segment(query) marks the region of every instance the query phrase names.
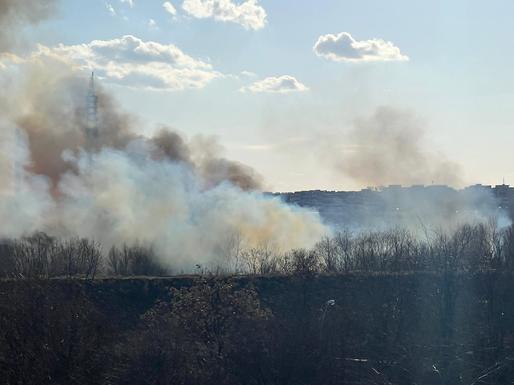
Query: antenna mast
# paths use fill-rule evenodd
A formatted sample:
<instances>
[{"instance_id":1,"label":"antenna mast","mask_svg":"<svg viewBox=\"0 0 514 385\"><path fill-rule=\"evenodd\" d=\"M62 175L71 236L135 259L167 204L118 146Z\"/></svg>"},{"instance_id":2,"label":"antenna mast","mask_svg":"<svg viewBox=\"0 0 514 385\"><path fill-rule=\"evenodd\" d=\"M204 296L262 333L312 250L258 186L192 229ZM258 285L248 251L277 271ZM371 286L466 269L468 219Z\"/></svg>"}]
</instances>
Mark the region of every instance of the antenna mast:
<instances>
[{"instance_id":1,"label":"antenna mast","mask_svg":"<svg viewBox=\"0 0 514 385\"><path fill-rule=\"evenodd\" d=\"M86 137L90 145L95 141L98 136L98 126L97 103L97 97L95 87L95 83L94 72L92 72L89 87L87 98Z\"/></svg>"}]
</instances>

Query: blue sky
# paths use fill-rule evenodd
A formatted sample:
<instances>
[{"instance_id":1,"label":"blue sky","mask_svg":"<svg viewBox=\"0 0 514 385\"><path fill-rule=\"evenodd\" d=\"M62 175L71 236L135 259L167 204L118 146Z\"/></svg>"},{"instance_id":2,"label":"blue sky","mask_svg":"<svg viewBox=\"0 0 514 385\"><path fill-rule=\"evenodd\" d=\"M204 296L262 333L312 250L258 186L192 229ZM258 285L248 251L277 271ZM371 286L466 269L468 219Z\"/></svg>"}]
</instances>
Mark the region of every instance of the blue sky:
<instances>
[{"instance_id":1,"label":"blue sky","mask_svg":"<svg viewBox=\"0 0 514 385\"><path fill-rule=\"evenodd\" d=\"M352 126L355 119L371 116L379 105L414 112L424 126L428 151L441 154L462 165L465 182L500 183L503 176L514 185L514 154L510 145L513 139L514 83L511 73L514 56L512 49L514 2L506 0L482 1L433 1L391 0L330 1L264 0L253 3L266 11L266 24L258 28L246 28L238 22L217 20L213 17L199 18L184 11L181 0L171 0L177 14L173 16L164 10L163 1L133 0L133 6L119 0L71 0L60 3L58 16L31 30L32 39L46 46L87 44L94 40L110 41L129 34L143 41L175 46L191 58L207 65L219 75L199 87L180 89L149 89L140 83L131 87L105 79L101 83L114 93L125 108L141 116L141 132L150 132L155 124L166 124L189 136L200 134L217 136L226 149L227 156L248 164L264 175L270 189L289 190L317 188L330 189L351 189L366 187L333 169L332 164L339 148L345 152L345 134ZM386 60L336 61L315 54L313 47L321 36L339 34L346 31L358 42L380 39L390 43L410 60ZM253 92L250 87L257 82L288 75L297 81L292 92ZM256 90L270 85L258 83ZM324 156L324 148L329 148L330 156ZM243 70L255 75L244 75Z\"/></svg>"}]
</instances>

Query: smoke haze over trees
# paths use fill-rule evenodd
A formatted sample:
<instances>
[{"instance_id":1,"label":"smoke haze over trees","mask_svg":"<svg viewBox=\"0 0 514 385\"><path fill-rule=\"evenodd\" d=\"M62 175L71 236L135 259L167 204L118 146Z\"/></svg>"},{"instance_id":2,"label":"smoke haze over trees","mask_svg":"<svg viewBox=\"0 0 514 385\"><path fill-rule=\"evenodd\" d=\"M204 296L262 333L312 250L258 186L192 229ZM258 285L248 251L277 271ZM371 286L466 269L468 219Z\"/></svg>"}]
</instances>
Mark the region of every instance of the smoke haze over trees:
<instances>
[{"instance_id":1,"label":"smoke haze over trees","mask_svg":"<svg viewBox=\"0 0 514 385\"><path fill-rule=\"evenodd\" d=\"M514 189L506 185L461 187L467 182L461 166L433 147L417 114L391 105L376 108L375 101L400 102L433 94L450 99L456 95L437 88L418 93L413 90L428 85L412 76L429 67L428 82L448 81L439 68L465 69L450 61L454 55L468 60L459 34L431 33L403 38L393 19L384 16L391 5L362 13L368 23L376 16L394 26L387 36L353 38L349 32L324 31L310 53L312 60L328 59L340 67L313 67L295 48L308 48L297 36L316 36L304 26L341 24L341 12L332 12L335 20L324 19L319 2L265 2L266 10L259 0L189 0L154 2L139 0L80 1L63 10L67 19L48 26L45 21L57 16L59 0L0 0L0 349L0 385L330 385L334 384L405 385L514 384ZM283 194L265 192L270 186L257 170L225 154L235 150L264 152L257 164L279 170L279 179L295 173L304 185L317 183L319 173L333 176L329 183L354 183L362 192L304 191ZM156 124L152 134L145 134L147 126L112 95L122 89L120 100L138 103L137 113L165 108L168 115L153 111L150 121L175 121L174 115L189 115L184 126L196 132L232 133L223 143L215 136L195 135L165 124ZM474 87L482 93L472 102L487 104L489 79L466 84L455 75L460 97ZM257 37L257 33L280 18L267 7L283 8L287 29ZM384 62L413 65L397 84L392 67L377 68ZM439 35L450 49L440 56L426 43ZM231 96L223 87L200 90L215 81L231 85ZM192 57L173 44L189 41ZM270 130L263 144L253 129ZM300 23L304 6L316 8ZM492 44L481 46L493 63ZM357 2L339 8L350 16ZM471 105L466 96L454 101L461 107ZM469 68L483 64L479 57L466 63ZM204 26L198 30L182 27L189 22ZM158 38L144 41L130 32ZM370 97L368 87L374 87L379 98ZM417 49L403 48L411 38ZM156 8L167 17L156 21ZM340 128L357 114L362 117ZM421 61L435 55L437 62Z\"/></svg>"},{"instance_id":2,"label":"smoke haze over trees","mask_svg":"<svg viewBox=\"0 0 514 385\"><path fill-rule=\"evenodd\" d=\"M38 231L65 238L84 237L100 242L105 253L113 246L137 241L153 245L156 254L171 265L191 269L195 262L208 263L219 258L226 237L237 233L248 248L268 244L280 250L312 246L320 236L329 232L317 215L309 211L285 205L278 199L265 196L258 192L263 180L251 167L223 158L222 147L211 137L195 137L187 139L164 126L153 138L136 134L137 120L117 107L116 102L102 90L98 91L99 135L91 141L86 135L86 110L87 80L69 64L43 54L30 59L8 57L0 74L0 81L9 96L0 102L1 119L0 192L0 219L10 224L1 228L0 237L18 237Z\"/></svg>"},{"instance_id":3,"label":"smoke haze over trees","mask_svg":"<svg viewBox=\"0 0 514 385\"><path fill-rule=\"evenodd\" d=\"M76 238L60 239L41 233L19 239L5 239L0 247L0 278L17 279L81 278L143 276L167 276L181 272L209 275L223 274L250 275L292 275L309 276L317 274L327 274L358 272L374 273L379 272L391 273L421 271L440 273L448 272L461 273L467 272L494 271L510 272L514 267L514 231L512 226L500 228L494 220L487 223L466 224L451 230L427 230L423 237L400 228L383 231L363 231L356 233L342 231L319 239L311 249L299 248L282 251L270 245L249 247L239 233L221 239L216 252L217 258L205 261L201 256L189 256L189 266L181 259L165 259L159 253L158 244L123 244L112 246L107 253L103 252L100 244L92 240Z\"/></svg>"},{"instance_id":4,"label":"smoke haze over trees","mask_svg":"<svg viewBox=\"0 0 514 385\"><path fill-rule=\"evenodd\" d=\"M1 152L0 157L0 218L10 224L0 229L0 237L19 238L40 231L62 239L86 238L100 243L105 256L112 247L139 242L153 247L155 254L174 266L192 267L195 262L219 264L229 241L237 236L243 249L271 249L279 253L298 248L311 248L319 239L332 231L313 210L283 204L280 200L259 193L265 186L263 178L250 167L224 157L222 146L212 137L196 136L189 138L168 127L161 127L153 137L140 135L138 118L125 112L101 86L97 88L98 106L98 135L92 140L87 134L87 73L69 57L58 55L55 50L42 46L30 54L16 55L9 53L10 45L0 45L0 85L8 96L0 101ZM419 122L407 113L391 108L383 108L367 119L363 119L342 139L353 150L333 154L337 169L360 183L376 185L390 183L419 183L429 179L452 184L462 183L459 167L427 149ZM6 36L15 35L25 25L43 20L55 13L56 2L1 1L3 16L0 22ZM414 199L409 205L416 208L425 205L421 215L437 213L433 217L445 218L446 208L439 210L440 201ZM487 215L480 215L479 221L488 220ZM452 209L455 204L443 205Z\"/></svg>"},{"instance_id":5,"label":"smoke haze over trees","mask_svg":"<svg viewBox=\"0 0 514 385\"><path fill-rule=\"evenodd\" d=\"M227 237L236 233L249 248L268 243L279 249L312 246L320 236L329 232L317 216L309 211L286 206L279 201L261 194L262 178L250 167L223 157L223 148L211 137L195 137L188 139L163 126L153 138L137 134L138 119L123 111L103 89L97 87L98 106L98 137L87 136L87 75L76 67L74 63L40 47L38 52L19 56L9 52L17 43L14 38L22 32L24 26L41 21L55 13L55 1L1 1L0 5L0 85L5 96L0 101L0 219L4 224L0 230L0 238L29 236L39 231L68 240L69 245L42 255L70 254L74 237L88 237L104 256L126 243L140 242L151 246L161 265L191 269L195 262L208 263L221 257L220 252Z\"/></svg>"},{"instance_id":6,"label":"smoke haze over trees","mask_svg":"<svg viewBox=\"0 0 514 385\"><path fill-rule=\"evenodd\" d=\"M376 110L370 118L357 120L355 126L348 134L345 139L350 148L343 154L342 159L338 160L338 168L353 179L367 186L384 186L392 184L404 185L436 183L440 185L462 186L462 171L459 165L447 159L442 155L431 149L426 142L421 124L411 113L390 107L383 107Z\"/></svg>"}]
</instances>

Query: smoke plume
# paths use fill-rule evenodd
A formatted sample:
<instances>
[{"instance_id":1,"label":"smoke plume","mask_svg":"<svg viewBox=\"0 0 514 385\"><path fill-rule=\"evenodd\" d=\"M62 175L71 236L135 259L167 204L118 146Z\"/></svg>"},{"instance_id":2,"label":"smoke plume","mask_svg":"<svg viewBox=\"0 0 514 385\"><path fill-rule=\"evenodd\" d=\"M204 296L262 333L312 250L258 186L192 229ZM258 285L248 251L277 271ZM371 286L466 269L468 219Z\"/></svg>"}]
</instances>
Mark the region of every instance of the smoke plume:
<instances>
[{"instance_id":1,"label":"smoke plume","mask_svg":"<svg viewBox=\"0 0 514 385\"><path fill-rule=\"evenodd\" d=\"M409 185L414 184L445 184L454 186L462 184L460 165L446 159L440 154L430 149L425 141L424 132L418 121L409 113L387 107L383 107L378 109L371 118L358 120L346 138L350 148L337 163L338 169L354 180L366 186L377 186L393 184Z\"/></svg>"},{"instance_id":2,"label":"smoke plume","mask_svg":"<svg viewBox=\"0 0 514 385\"><path fill-rule=\"evenodd\" d=\"M196 264L213 263L221 258L229 235L236 233L242 248L271 247L278 251L311 246L328 231L317 215L305 210L288 206L259 192L261 178L251 167L223 158L223 148L211 137L187 138L163 126L152 138L137 134L137 119L123 111L105 91L98 89L98 136L92 140L86 136L86 97L88 89L88 79L63 63L45 57L10 65L0 73L0 82L6 84L11 98L0 101L0 111L5 111L5 121L1 126L0 181L0 218L3 224L0 230L0 237L16 237L39 231L62 237L82 236L97 240L107 249L113 245L138 242L153 244L163 262L171 267L190 269Z\"/></svg>"},{"instance_id":3,"label":"smoke plume","mask_svg":"<svg viewBox=\"0 0 514 385\"><path fill-rule=\"evenodd\" d=\"M36 24L48 18L54 13L57 0L0 0L0 52L6 51L18 43L19 35L16 33L26 24Z\"/></svg>"},{"instance_id":4,"label":"smoke plume","mask_svg":"<svg viewBox=\"0 0 514 385\"><path fill-rule=\"evenodd\" d=\"M334 143L340 142L332 138L323 140L321 157L327 157L335 167L338 174L352 179L358 185L371 188L360 193L359 198L345 198L342 194L339 203L328 204L321 209L329 224L338 229L350 229L354 231L385 230L392 228L405 228L417 235L424 237L427 232L444 230L450 232L464 224L471 223L494 223L500 227L509 226L511 219L492 189L477 187L457 190L465 184L460 165L447 159L445 155L433 149L426 137L423 127L413 114L406 111L389 107L383 107L376 110L370 117L357 120L353 126L344 136L344 151L334 150Z\"/></svg>"}]
</instances>

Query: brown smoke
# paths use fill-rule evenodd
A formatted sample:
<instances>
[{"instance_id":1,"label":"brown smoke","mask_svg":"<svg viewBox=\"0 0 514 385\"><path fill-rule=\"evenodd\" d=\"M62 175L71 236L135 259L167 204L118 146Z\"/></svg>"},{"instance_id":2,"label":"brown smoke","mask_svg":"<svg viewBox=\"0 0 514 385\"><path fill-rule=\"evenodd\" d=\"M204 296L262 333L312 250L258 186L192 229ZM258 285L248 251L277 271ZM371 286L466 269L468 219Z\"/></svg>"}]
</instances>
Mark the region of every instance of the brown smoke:
<instances>
[{"instance_id":1,"label":"brown smoke","mask_svg":"<svg viewBox=\"0 0 514 385\"><path fill-rule=\"evenodd\" d=\"M223 158L223 149L214 139L198 137L188 139L164 127L152 138L138 134L136 118L119 108L114 100L99 87L98 92L98 137L86 135L88 82L73 64L48 55L22 57L3 54L0 59L0 86L8 98L0 98L0 220L6 225L0 227L0 238L24 236L38 230L60 237L87 237L98 241L108 250L109 246L140 241L154 245L163 263L190 270L196 263L209 264L227 257L222 252L228 234L238 234L242 247L249 249L272 244L279 253L291 248L312 247L320 237L331 232L321 222L319 216L309 211L285 205L279 200L263 194L241 191L257 189L261 178L251 168ZM11 26L16 29L24 23L35 23L52 13L51 1L0 1L0 51L13 45Z\"/></svg>"},{"instance_id":2,"label":"brown smoke","mask_svg":"<svg viewBox=\"0 0 514 385\"><path fill-rule=\"evenodd\" d=\"M0 237L19 237L38 230L62 237L82 236L97 240L108 250L109 246L138 241L154 245L160 258L170 266L191 269L196 263L207 264L222 260L227 234L237 234L243 250L271 244L278 253L292 248L311 247L322 236L331 232L315 213L283 204L280 200L253 191L260 185L260 178L254 170L224 157L222 146L212 137L197 136L189 139L166 127L161 128L153 137L142 136L137 132L138 122L132 115L125 113L109 95L98 88L98 137L86 137L88 79L65 64L45 58L35 58L10 65L0 72L0 84L6 84L10 97L0 100L0 219L9 226L0 227Z\"/></svg>"},{"instance_id":3,"label":"brown smoke","mask_svg":"<svg viewBox=\"0 0 514 385\"><path fill-rule=\"evenodd\" d=\"M387 107L383 107L378 109L371 118L357 121L354 128L350 131L347 137L348 150L344 153L342 159L337 162L338 169L356 181L368 186L376 186L394 184L408 185L413 184L429 184L433 182L437 184L462 185L460 166L432 150L425 140L424 131L418 121L410 113Z\"/></svg>"},{"instance_id":4,"label":"brown smoke","mask_svg":"<svg viewBox=\"0 0 514 385\"><path fill-rule=\"evenodd\" d=\"M214 138L207 138L199 136L194 138L192 143L187 143L178 133L174 132L169 129L163 128L157 134L157 135L148 140L155 145L157 157L163 156L172 161L176 161L181 162L191 167L197 175L201 177L204 182L206 188L214 187L224 182L228 182L244 190L260 190L262 187L262 177L252 168L239 162L226 159L222 156L223 148Z\"/></svg>"},{"instance_id":5,"label":"brown smoke","mask_svg":"<svg viewBox=\"0 0 514 385\"><path fill-rule=\"evenodd\" d=\"M72 91L74 84L66 78L62 81L51 77L44 77L44 70L38 66L33 66L31 70L31 75L27 83L31 85L20 97L24 102L19 114L15 119L16 123L27 135L31 157L30 171L38 174L48 176L55 185L62 174L69 170L70 166L62 158L63 151L67 150L75 153L86 144L79 125L82 120L82 114L78 107L79 99ZM52 92L47 91L52 88Z\"/></svg>"},{"instance_id":6,"label":"brown smoke","mask_svg":"<svg viewBox=\"0 0 514 385\"><path fill-rule=\"evenodd\" d=\"M50 17L55 11L55 6L58 0L0 0L0 52L7 50L18 43L16 30L20 29L24 24L36 24Z\"/></svg>"},{"instance_id":7,"label":"brown smoke","mask_svg":"<svg viewBox=\"0 0 514 385\"><path fill-rule=\"evenodd\" d=\"M254 170L250 167L235 161L228 160L220 156L222 149L214 138L210 138L198 137L194 138L194 143L191 147L178 133L172 131L168 128L163 128L154 136L150 140L156 147L154 152L157 159L167 158L172 161L176 161L181 162L190 166L200 174L205 182L205 187L209 188L227 181L239 187L244 190L259 190L262 185L262 177Z\"/></svg>"},{"instance_id":8,"label":"brown smoke","mask_svg":"<svg viewBox=\"0 0 514 385\"><path fill-rule=\"evenodd\" d=\"M223 157L223 148L213 137L197 136L192 141L191 146L194 162L199 173L206 182L207 187L218 185L224 181L228 181L244 190L257 190L261 188L263 183L262 178L257 172L250 167L238 162L229 160Z\"/></svg>"},{"instance_id":9,"label":"brown smoke","mask_svg":"<svg viewBox=\"0 0 514 385\"><path fill-rule=\"evenodd\" d=\"M201 172L207 182L208 186L216 185L224 181L228 181L244 190L257 190L261 188L262 182L262 177L258 174L250 167L241 163L221 158L219 159L213 158L201 165Z\"/></svg>"},{"instance_id":10,"label":"brown smoke","mask_svg":"<svg viewBox=\"0 0 514 385\"><path fill-rule=\"evenodd\" d=\"M132 115L125 113L101 87L97 89L99 130L98 137L92 140L86 138L86 108L87 82L83 80L78 80L75 72L68 63L60 63L50 58L43 57L27 61L13 55L13 63L17 62L24 63L25 75L22 94L11 97L13 103L0 103L0 111L7 111L11 120L27 135L30 154L30 162L27 166L29 171L37 175L47 176L51 181L55 192L61 178L68 172L77 172L75 165L66 154L77 157L82 149L88 152L98 152L105 148L123 150L132 142L136 140L146 141L153 150L153 158L158 159L166 159L187 164L204 182L206 189L227 181L245 190L255 190L261 187L261 176L250 167L228 160L221 156L222 149L214 139L193 139L193 146L177 133L163 127L154 138L143 138L136 133L137 121ZM53 14L58 0L0 0L0 52L13 46L15 32L27 24L36 24Z\"/></svg>"},{"instance_id":11,"label":"brown smoke","mask_svg":"<svg viewBox=\"0 0 514 385\"><path fill-rule=\"evenodd\" d=\"M172 160L190 164L192 162L190 150L188 146L180 135L164 127L151 139L157 148L156 153L158 159L166 158Z\"/></svg>"},{"instance_id":12,"label":"brown smoke","mask_svg":"<svg viewBox=\"0 0 514 385\"><path fill-rule=\"evenodd\" d=\"M154 137L148 138L137 134L137 119L122 110L112 98L101 87L97 87L98 105L98 137L93 140L86 140L86 97L88 90L88 85L85 79L78 80L74 73L52 75L47 68L48 63L26 65L31 74L26 82L30 86L20 98L23 102L23 109L15 118L16 123L27 135L31 159L29 170L35 174L49 177L55 190L62 176L67 172L75 172L75 164L62 154L68 153L76 157L82 149L88 152L98 152L105 148L125 150L130 143L137 140L147 143L154 159L164 159L184 163L204 181L204 187L209 188L227 181L245 190L258 190L261 186L261 176L249 167L222 157L223 148L212 138L194 137L191 143L177 133L166 127L162 127Z\"/></svg>"}]
</instances>

